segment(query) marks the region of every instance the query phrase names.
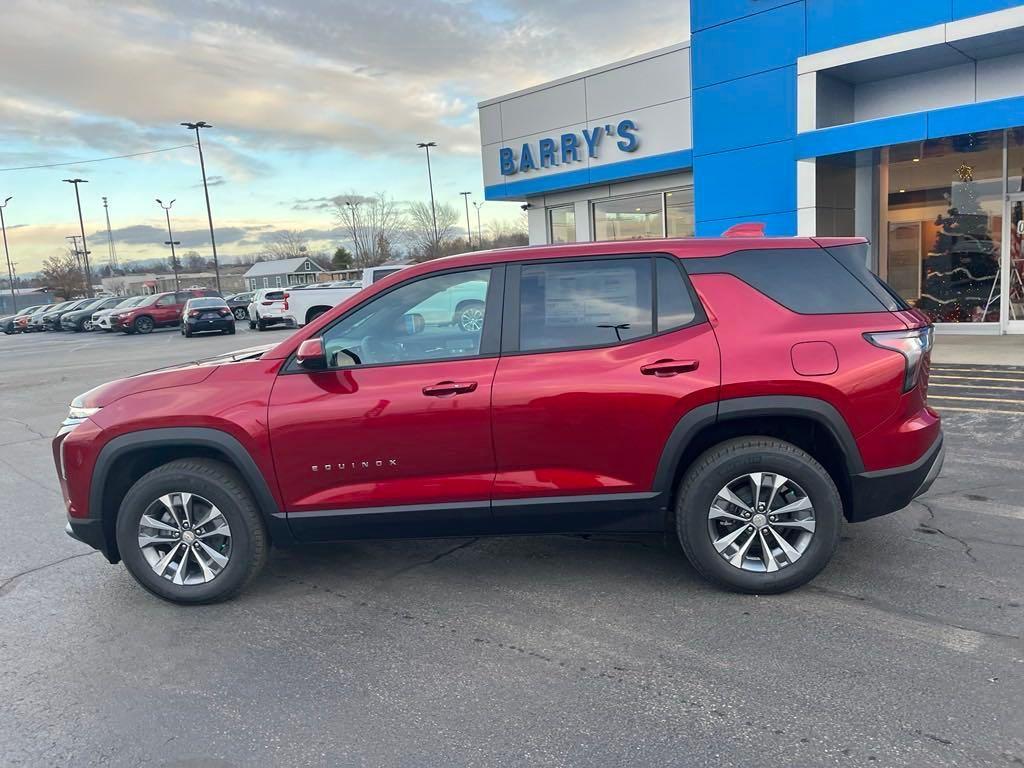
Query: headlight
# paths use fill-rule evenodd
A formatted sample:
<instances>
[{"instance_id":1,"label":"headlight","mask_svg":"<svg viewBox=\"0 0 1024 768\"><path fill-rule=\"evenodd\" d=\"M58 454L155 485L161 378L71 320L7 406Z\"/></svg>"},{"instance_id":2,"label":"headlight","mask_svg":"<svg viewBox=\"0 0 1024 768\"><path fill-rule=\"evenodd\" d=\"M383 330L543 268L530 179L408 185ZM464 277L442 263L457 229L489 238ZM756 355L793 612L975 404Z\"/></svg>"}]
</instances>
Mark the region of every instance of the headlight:
<instances>
[{"instance_id":1,"label":"headlight","mask_svg":"<svg viewBox=\"0 0 1024 768\"><path fill-rule=\"evenodd\" d=\"M90 417L102 409L98 407L84 407L81 403L82 395L74 399L69 407L69 411L67 416L61 425L60 433L67 433Z\"/></svg>"}]
</instances>

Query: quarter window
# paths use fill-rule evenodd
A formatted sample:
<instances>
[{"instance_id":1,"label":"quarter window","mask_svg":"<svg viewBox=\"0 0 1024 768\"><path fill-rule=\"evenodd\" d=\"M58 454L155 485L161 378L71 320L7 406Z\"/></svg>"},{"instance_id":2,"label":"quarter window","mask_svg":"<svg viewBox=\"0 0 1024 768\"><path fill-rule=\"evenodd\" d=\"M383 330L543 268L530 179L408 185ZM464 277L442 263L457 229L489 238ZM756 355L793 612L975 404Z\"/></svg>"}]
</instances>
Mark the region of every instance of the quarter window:
<instances>
[{"instance_id":1,"label":"quarter window","mask_svg":"<svg viewBox=\"0 0 1024 768\"><path fill-rule=\"evenodd\" d=\"M599 346L649 335L652 331L652 313L651 258L608 259L523 265L521 269L519 348L523 351Z\"/></svg>"},{"instance_id":2,"label":"quarter window","mask_svg":"<svg viewBox=\"0 0 1024 768\"><path fill-rule=\"evenodd\" d=\"M341 368L473 357L479 354L484 325L487 292L491 274L490 268L455 273L441 274L407 283L369 302L326 331L323 337L329 368Z\"/></svg>"}]
</instances>

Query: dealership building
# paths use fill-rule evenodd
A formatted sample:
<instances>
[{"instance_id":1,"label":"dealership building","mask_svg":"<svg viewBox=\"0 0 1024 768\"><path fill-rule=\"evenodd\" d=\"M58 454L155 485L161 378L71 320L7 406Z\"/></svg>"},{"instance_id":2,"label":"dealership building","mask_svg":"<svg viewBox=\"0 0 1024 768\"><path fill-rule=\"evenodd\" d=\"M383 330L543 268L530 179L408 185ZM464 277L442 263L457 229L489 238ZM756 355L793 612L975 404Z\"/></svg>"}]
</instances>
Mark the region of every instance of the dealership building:
<instances>
[{"instance_id":1,"label":"dealership building","mask_svg":"<svg viewBox=\"0 0 1024 768\"><path fill-rule=\"evenodd\" d=\"M932 315L940 331L979 333L1024 332L1024 3L989 0L691 0L691 38L679 44L481 102L479 110L486 199L522 202L527 208L531 244L715 235L740 222L763 222L768 235L864 236L872 242L870 266L910 303Z\"/></svg>"}]
</instances>

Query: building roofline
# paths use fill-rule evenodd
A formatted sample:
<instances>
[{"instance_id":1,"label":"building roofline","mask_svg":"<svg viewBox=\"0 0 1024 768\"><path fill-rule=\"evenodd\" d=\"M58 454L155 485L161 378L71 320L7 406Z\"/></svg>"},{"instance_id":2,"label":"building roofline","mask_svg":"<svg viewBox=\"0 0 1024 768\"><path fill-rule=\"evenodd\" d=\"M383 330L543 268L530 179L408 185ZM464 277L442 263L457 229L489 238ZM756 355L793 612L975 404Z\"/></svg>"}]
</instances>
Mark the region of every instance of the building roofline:
<instances>
[{"instance_id":1,"label":"building roofline","mask_svg":"<svg viewBox=\"0 0 1024 768\"><path fill-rule=\"evenodd\" d=\"M478 102L478 109L519 97L551 88L566 83L592 76L684 49L690 48L692 42L688 38L682 42L637 55L566 76Z\"/></svg>"}]
</instances>

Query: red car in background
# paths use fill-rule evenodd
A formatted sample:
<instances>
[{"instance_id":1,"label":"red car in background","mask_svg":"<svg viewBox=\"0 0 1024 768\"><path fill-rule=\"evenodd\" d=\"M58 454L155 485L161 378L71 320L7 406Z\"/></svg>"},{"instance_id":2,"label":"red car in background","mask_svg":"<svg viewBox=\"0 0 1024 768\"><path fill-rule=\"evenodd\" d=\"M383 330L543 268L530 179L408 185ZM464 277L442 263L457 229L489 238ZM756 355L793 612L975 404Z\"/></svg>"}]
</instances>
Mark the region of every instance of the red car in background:
<instances>
[{"instance_id":1,"label":"red car in background","mask_svg":"<svg viewBox=\"0 0 1024 768\"><path fill-rule=\"evenodd\" d=\"M119 329L128 334L147 334L156 328L174 326L180 324L182 311L188 299L200 297L221 297L218 291L210 289L188 289L183 291L155 294L145 301L112 316L111 321L112 328Z\"/></svg>"}]
</instances>

